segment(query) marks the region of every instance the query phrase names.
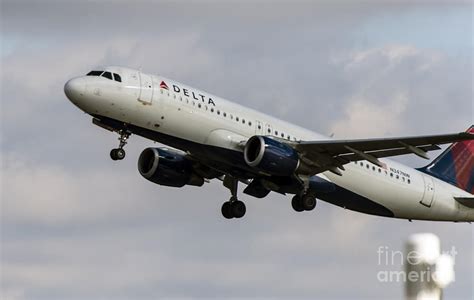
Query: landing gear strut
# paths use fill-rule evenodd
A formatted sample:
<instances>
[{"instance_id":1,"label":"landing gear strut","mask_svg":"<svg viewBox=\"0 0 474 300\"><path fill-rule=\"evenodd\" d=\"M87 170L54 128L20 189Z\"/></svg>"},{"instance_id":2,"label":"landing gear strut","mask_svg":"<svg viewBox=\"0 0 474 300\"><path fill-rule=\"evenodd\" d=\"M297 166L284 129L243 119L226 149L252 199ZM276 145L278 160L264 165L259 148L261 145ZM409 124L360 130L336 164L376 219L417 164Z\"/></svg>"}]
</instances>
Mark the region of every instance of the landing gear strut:
<instances>
[{"instance_id":1,"label":"landing gear strut","mask_svg":"<svg viewBox=\"0 0 474 300\"><path fill-rule=\"evenodd\" d=\"M124 149L123 148L127 143L127 141L131 134L129 131L124 130L120 130L119 133L120 137L119 138L119 147L115 148L110 151L110 156L112 160L121 160L125 158L126 153Z\"/></svg>"},{"instance_id":2,"label":"landing gear strut","mask_svg":"<svg viewBox=\"0 0 474 300\"><path fill-rule=\"evenodd\" d=\"M230 190L232 195L229 201L225 202L222 206L221 210L222 214L226 219L237 218L241 218L245 215L246 211L246 207L244 203L237 198L237 191L238 183L237 179L227 175L225 175L223 185Z\"/></svg>"},{"instance_id":3,"label":"landing gear strut","mask_svg":"<svg viewBox=\"0 0 474 300\"><path fill-rule=\"evenodd\" d=\"M293 198L291 203L294 210L298 212L306 211L310 211L314 209L316 205L316 198L313 196L309 194L303 194L301 195L295 195Z\"/></svg>"}]
</instances>

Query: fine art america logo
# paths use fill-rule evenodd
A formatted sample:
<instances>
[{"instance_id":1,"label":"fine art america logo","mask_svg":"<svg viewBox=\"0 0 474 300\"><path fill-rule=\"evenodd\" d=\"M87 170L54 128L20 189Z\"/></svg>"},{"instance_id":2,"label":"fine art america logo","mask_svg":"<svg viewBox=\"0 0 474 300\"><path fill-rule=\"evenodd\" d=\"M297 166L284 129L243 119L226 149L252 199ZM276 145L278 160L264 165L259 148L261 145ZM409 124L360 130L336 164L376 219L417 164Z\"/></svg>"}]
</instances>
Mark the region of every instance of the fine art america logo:
<instances>
[{"instance_id":1,"label":"fine art america logo","mask_svg":"<svg viewBox=\"0 0 474 300\"><path fill-rule=\"evenodd\" d=\"M422 255L416 251L410 251L406 253L399 250L393 250L386 246L381 246L377 248L378 266L383 270L377 271L377 280L380 282L390 282L401 283L412 282L429 283L437 280L438 274L434 265L427 264ZM455 263L455 258L458 253L453 245L450 250L441 252L444 254L451 256L453 264ZM412 266L418 266L424 271L409 271L408 264Z\"/></svg>"},{"instance_id":2,"label":"fine art america logo","mask_svg":"<svg viewBox=\"0 0 474 300\"><path fill-rule=\"evenodd\" d=\"M173 91L179 94L182 94L187 97L191 97L193 99L197 101L201 101L204 103L215 106L215 104L212 98L190 90L186 88L182 88L174 84L171 86L173 87ZM164 89L169 90L169 88L165 81L161 81L160 86L160 88Z\"/></svg>"}]
</instances>

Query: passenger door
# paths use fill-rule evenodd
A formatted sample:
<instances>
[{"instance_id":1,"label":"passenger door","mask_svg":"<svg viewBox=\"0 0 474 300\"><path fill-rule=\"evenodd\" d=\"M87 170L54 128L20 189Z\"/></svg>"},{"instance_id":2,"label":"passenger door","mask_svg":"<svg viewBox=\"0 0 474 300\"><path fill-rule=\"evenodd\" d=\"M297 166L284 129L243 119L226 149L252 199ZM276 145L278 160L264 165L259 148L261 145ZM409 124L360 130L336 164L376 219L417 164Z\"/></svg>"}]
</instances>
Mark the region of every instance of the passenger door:
<instances>
[{"instance_id":1,"label":"passenger door","mask_svg":"<svg viewBox=\"0 0 474 300\"><path fill-rule=\"evenodd\" d=\"M153 95L153 81L151 76L140 72L139 73L140 89L140 93L138 99L140 101L146 104L150 104L152 103Z\"/></svg>"},{"instance_id":2,"label":"passenger door","mask_svg":"<svg viewBox=\"0 0 474 300\"><path fill-rule=\"evenodd\" d=\"M428 207L431 207L433 201L435 189L434 191L434 182L432 178L432 177L424 175L423 174L424 186L424 193L421 201L419 202L422 204Z\"/></svg>"}]
</instances>

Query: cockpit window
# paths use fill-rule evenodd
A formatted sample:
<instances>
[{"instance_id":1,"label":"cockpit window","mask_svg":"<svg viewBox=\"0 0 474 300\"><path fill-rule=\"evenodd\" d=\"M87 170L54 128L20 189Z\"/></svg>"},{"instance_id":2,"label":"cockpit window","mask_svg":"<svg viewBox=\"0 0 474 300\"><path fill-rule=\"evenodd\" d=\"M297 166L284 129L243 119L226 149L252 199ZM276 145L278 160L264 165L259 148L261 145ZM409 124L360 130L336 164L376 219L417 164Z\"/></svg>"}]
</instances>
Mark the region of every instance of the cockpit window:
<instances>
[{"instance_id":1,"label":"cockpit window","mask_svg":"<svg viewBox=\"0 0 474 300\"><path fill-rule=\"evenodd\" d=\"M102 71L98 71L92 70L94 71L90 71L89 74L88 72L86 76L99 76L104 72Z\"/></svg>"},{"instance_id":2,"label":"cockpit window","mask_svg":"<svg viewBox=\"0 0 474 300\"><path fill-rule=\"evenodd\" d=\"M121 79L120 75L119 75L115 73L113 73L114 77L114 80L118 82L122 82Z\"/></svg>"},{"instance_id":3,"label":"cockpit window","mask_svg":"<svg viewBox=\"0 0 474 300\"><path fill-rule=\"evenodd\" d=\"M112 76L111 72L104 72L102 75L102 77L109 78L107 79L113 80L112 77Z\"/></svg>"}]
</instances>

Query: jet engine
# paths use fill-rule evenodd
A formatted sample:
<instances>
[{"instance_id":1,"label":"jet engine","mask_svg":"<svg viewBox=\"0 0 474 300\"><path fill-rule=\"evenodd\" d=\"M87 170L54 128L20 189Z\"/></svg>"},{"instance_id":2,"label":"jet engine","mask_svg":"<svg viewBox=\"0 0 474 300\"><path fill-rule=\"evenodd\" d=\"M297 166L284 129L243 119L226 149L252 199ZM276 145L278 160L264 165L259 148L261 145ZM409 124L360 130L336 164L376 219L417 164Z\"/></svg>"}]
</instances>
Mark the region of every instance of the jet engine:
<instances>
[{"instance_id":1,"label":"jet engine","mask_svg":"<svg viewBox=\"0 0 474 300\"><path fill-rule=\"evenodd\" d=\"M248 165L257 169L275 176L288 176L293 174L299 166L299 158L298 154L294 149L287 145L271 138L264 136L253 136L246 143L244 151L244 157L245 161Z\"/></svg>"},{"instance_id":2,"label":"jet engine","mask_svg":"<svg viewBox=\"0 0 474 300\"><path fill-rule=\"evenodd\" d=\"M177 151L165 148L146 148L141 153L138 160L138 169L141 175L148 180L157 184L172 187L182 187L185 185L202 186L204 182L204 179L194 173L191 161L186 158L183 154Z\"/></svg>"}]
</instances>

